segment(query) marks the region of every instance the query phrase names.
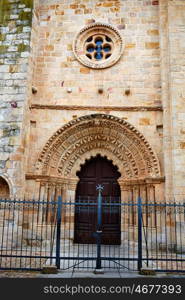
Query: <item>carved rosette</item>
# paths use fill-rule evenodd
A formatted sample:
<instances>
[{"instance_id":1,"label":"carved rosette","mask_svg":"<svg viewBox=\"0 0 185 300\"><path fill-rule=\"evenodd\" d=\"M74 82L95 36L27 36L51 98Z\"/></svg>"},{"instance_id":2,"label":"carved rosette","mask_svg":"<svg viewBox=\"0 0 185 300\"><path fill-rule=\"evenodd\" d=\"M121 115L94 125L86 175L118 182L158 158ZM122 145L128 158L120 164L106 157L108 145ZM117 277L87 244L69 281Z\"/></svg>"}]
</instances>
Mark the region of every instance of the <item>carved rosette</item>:
<instances>
[{"instance_id":1,"label":"carved rosette","mask_svg":"<svg viewBox=\"0 0 185 300\"><path fill-rule=\"evenodd\" d=\"M68 178L75 178L77 172L85 161L91 157L94 157L98 154L105 156L117 166L122 178L125 179L131 179L151 177L154 178L160 177L160 169L158 160L153 150L142 134L135 129L132 125L125 121L114 116L102 114L95 114L81 117L68 123L60 129L49 139L39 157L37 164L37 173L44 175L54 176Z\"/></svg>"}]
</instances>

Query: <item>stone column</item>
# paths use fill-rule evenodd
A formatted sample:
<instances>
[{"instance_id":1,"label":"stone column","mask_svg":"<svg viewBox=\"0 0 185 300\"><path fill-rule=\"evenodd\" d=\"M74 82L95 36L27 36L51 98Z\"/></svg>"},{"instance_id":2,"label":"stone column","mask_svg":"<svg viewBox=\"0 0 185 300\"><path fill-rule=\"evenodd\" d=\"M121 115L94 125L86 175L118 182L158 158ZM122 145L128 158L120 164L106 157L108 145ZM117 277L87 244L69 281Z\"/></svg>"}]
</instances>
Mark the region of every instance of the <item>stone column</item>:
<instances>
[{"instance_id":1,"label":"stone column","mask_svg":"<svg viewBox=\"0 0 185 300\"><path fill-rule=\"evenodd\" d=\"M137 241L137 226L138 222L137 218L138 216L137 211L138 213L137 203L139 195L142 199L142 203L152 202L156 201L155 185L157 184L159 189L161 186L161 182L164 181L164 178L147 178L135 179L125 180L121 177L118 181L120 185L121 191L121 199L122 203L134 203L130 206L123 206L121 209L121 224L122 240L124 243L124 238L129 235L129 240ZM145 206L143 206L143 219L144 225L150 226L150 228L155 228L156 219L157 215L155 215L155 209L156 208L152 207L152 211L150 215L149 209ZM160 194L158 191L158 195Z\"/></svg>"},{"instance_id":2,"label":"stone column","mask_svg":"<svg viewBox=\"0 0 185 300\"><path fill-rule=\"evenodd\" d=\"M57 182L56 186L56 190L55 199L56 203L58 201L58 197L61 196L62 198L62 202L64 199L64 194L63 196L64 190L64 184L58 184Z\"/></svg>"},{"instance_id":3,"label":"stone column","mask_svg":"<svg viewBox=\"0 0 185 300\"><path fill-rule=\"evenodd\" d=\"M68 178L67 185L67 191L66 195L67 197L67 201L73 201L71 202L75 201L75 196L77 184L79 180L78 178L70 178L69 180Z\"/></svg>"},{"instance_id":4,"label":"stone column","mask_svg":"<svg viewBox=\"0 0 185 300\"><path fill-rule=\"evenodd\" d=\"M126 243L124 242L130 240L134 241L136 238L136 234L134 228L134 224L135 226L137 221L136 218L136 209L138 209L134 206L126 205L134 203L133 204L137 201L135 199L137 198L138 190L137 186L135 181L131 180L125 180L121 178L118 181L120 185L121 193L121 204L126 204L121 206L121 240L122 244Z\"/></svg>"},{"instance_id":5,"label":"stone column","mask_svg":"<svg viewBox=\"0 0 185 300\"><path fill-rule=\"evenodd\" d=\"M44 200L45 195L46 183L44 182L40 182L39 197L40 201Z\"/></svg>"},{"instance_id":6,"label":"stone column","mask_svg":"<svg viewBox=\"0 0 185 300\"><path fill-rule=\"evenodd\" d=\"M120 186L121 192L121 202L127 202L131 200L132 195L132 191L131 187L128 182L124 181L126 180L119 179L118 182Z\"/></svg>"},{"instance_id":7,"label":"stone column","mask_svg":"<svg viewBox=\"0 0 185 300\"><path fill-rule=\"evenodd\" d=\"M69 239L70 244L72 241L73 243L74 235L74 228L75 208L75 201L76 187L79 179L77 178L68 178L70 179L66 179L66 184L64 184L63 194L63 198L65 199L66 204L63 205L64 215L62 215L63 221L63 230L65 230L65 238Z\"/></svg>"}]
</instances>

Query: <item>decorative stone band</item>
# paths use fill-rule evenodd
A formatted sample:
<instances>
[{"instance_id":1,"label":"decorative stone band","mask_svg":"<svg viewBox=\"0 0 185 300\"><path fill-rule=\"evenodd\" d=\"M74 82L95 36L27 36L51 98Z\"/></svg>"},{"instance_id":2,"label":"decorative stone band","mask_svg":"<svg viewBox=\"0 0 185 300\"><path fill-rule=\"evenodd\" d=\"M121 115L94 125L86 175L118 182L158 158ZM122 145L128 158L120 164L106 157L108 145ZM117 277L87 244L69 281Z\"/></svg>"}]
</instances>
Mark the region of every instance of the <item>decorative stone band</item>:
<instances>
[{"instance_id":1,"label":"decorative stone band","mask_svg":"<svg viewBox=\"0 0 185 300\"><path fill-rule=\"evenodd\" d=\"M84 65L91 68L96 69L101 69L109 67L115 64L120 58L123 52L124 48L124 44L121 35L117 29L112 26L108 24L100 23L94 23L92 24L87 26L82 29L77 35L74 40L73 47L74 54L78 61ZM103 38L104 37L110 40L111 40L111 52L109 58L105 58L102 53L102 55L103 59L90 59L87 54L87 41L91 38L97 37L95 36Z\"/></svg>"},{"instance_id":2,"label":"decorative stone band","mask_svg":"<svg viewBox=\"0 0 185 300\"><path fill-rule=\"evenodd\" d=\"M159 184L163 182L165 182L165 177L160 177L156 178L144 178L136 179L126 180L122 178L118 179L118 181L120 185L120 187L125 187L144 185L149 184L147 185L152 184Z\"/></svg>"},{"instance_id":3,"label":"decorative stone band","mask_svg":"<svg viewBox=\"0 0 185 300\"><path fill-rule=\"evenodd\" d=\"M140 196L142 200L142 203L150 203L163 202L164 200L164 187L165 177L159 177L157 178L140 178L136 179L126 180L123 178L119 178L118 181L120 186L122 202L132 202L137 203Z\"/></svg>"},{"instance_id":4,"label":"decorative stone band","mask_svg":"<svg viewBox=\"0 0 185 300\"><path fill-rule=\"evenodd\" d=\"M26 180L35 180L40 182L44 184L45 183L62 184L75 184L79 181L75 178L68 178L64 177L64 178L59 177L55 177L46 175L39 175L27 173L25 177L26 177ZM128 180L121 177L121 178L118 179L120 186L131 186L135 185L152 184L158 184L164 182L165 182L165 177L149 178L132 179Z\"/></svg>"},{"instance_id":5,"label":"decorative stone band","mask_svg":"<svg viewBox=\"0 0 185 300\"><path fill-rule=\"evenodd\" d=\"M126 180L122 177L118 179L119 186L120 185L122 201L137 201L138 197L142 197L142 201L145 202L148 198L148 201L154 201L154 200L159 202L164 200L161 193L163 186L162 184L166 181L164 177L152 178L142 178ZM34 180L39 183L40 187L38 193L40 199L52 199L57 200L58 196L62 196L63 200L67 201L70 199L74 199L76 189L79 178L65 178L49 176L30 174L26 174L26 180ZM74 193L72 198L68 196L69 191Z\"/></svg>"},{"instance_id":6,"label":"decorative stone band","mask_svg":"<svg viewBox=\"0 0 185 300\"><path fill-rule=\"evenodd\" d=\"M113 161L113 164L117 166L121 175L125 179L132 179L150 177L155 178L161 176L159 164L157 157L149 144L141 133L133 126L122 119L111 115L101 114L92 114L75 119L65 125L56 132L47 142L39 156L36 165L36 174L48 175L51 176L65 178L75 178L77 172L87 159L94 157L98 154L104 156Z\"/></svg>"},{"instance_id":7,"label":"decorative stone band","mask_svg":"<svg viewBox=\"0 0 185 300\"><path fill-rule=\"evenodd\" d=\"M32 104L30 107L30 109L41 109L60 110L83 110L102 111L163 111L163 107L161 106L91 106L65 105L55 105L37 104Z\"/></svg>"},{"instance_id":8,"label":"decorative stone band","mask_svg":"<svg viewBox=\"0 0 185 300\"><path fill-rule=\"evenodd\" d=\"M74 178L67 178L57 177L45 175L40 175L27 173L25 177L27 181L28 180L34 180L40 182L42 186L43 185L49 184L52 185L61 185L59 186L71 185L71 186L75 185L75 188L78 181L78 179Z\"/></svg>"}]
</instances>

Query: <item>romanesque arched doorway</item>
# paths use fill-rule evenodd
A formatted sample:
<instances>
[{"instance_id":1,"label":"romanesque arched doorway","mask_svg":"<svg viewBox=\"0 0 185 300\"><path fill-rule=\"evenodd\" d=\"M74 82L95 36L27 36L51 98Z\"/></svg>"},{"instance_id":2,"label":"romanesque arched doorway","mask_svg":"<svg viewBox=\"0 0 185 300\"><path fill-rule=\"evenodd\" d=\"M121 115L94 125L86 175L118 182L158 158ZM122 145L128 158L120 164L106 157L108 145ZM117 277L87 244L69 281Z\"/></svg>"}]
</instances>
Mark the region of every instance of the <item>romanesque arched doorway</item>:
<instances>
[{"instance_id":1,"label":"romanesque arched doorway","mask_svg":"<svg viewBox=\"0 0 185 300\"><path fill-rule=\"evenodd\" d=\"M162 202L163 196L163 180L158 159L150 144L142 134L131 124L124 120L112 115L100 114L92 114L83 116L71 121L60 128L52 135L43 148L38 157L34 174L29 174L27 177L30 181L28 186L35 183L35 188L38 192L38 198L57 199L58 196L62 196L63 201L67 203L71 201L73 208L66 211L66 218L63 218L66 228L71 228L67 233L65 230L65 236L68 235L70 240L78 239L76 235L74 239L75 227L75 211L73 203L75 203L75 196L79 179L79 175L83 166L93 157L95 158L99 153L114 165L118 167L118 171L121 175L117 180L119 183L121 191L121 203L132 201L137 201L139 194L145 202L146 199L157 199ZM121 228L126 220L121 217ZM119 228L116 224L117 228L115 231L119 233ZM117 243L119 243L119 236L117 239ZM111 243L109 238L109 244Z\"/></svg>"},{"instance_id":2,"label":"romanesque arched doorway","mask_svg":"<svg viewBox=\"0 0 185 300\"><path fill-rule=\"evenodd\" d=\"M122 202L137 199L138 195L142 197L144 202L146 197L153 199L155 194L157 199L161 201L163 197L163 177L161 177L161 172L158 158L146 138L132 125L124 120L112 115L100 114L92 114L83 116L71 121L60 128L52 135L43 148L39 155L36 165L35 174L29 174L30 181L35 182L35 188L38 192L38 197L49 197L57 198L57 195L62 195L63 200L75 200L75 195L77 184L79 180L77 173L81 170L81 166L85 164L87 160L100 154L104 157L113 162L113 166L117 166L121 175L118 181L120 185Z\"/></svg>"},{"instance_id":3,"label":"romanesque arched doorway","mask_svg":"<svg viewBox=\"0 0 185 300\"><path fill-rule=\"evenodd\" d=\"M74 243L95 243L96 239L95 235L97 223L97 193L96 186L101 183L104 187L102 194L102 227L103 231L102 236L102 244L120 244L121 239L120 232L121 220L120 205L114 205L120 203L121 192L119 184L117 180L121 175L118 171L116 166L113 165L111 161L99 155L90 159L83 165L77 175L79 177L79 181L77 185L76 194L75 224Z\"/></svg>"}]
</instances>

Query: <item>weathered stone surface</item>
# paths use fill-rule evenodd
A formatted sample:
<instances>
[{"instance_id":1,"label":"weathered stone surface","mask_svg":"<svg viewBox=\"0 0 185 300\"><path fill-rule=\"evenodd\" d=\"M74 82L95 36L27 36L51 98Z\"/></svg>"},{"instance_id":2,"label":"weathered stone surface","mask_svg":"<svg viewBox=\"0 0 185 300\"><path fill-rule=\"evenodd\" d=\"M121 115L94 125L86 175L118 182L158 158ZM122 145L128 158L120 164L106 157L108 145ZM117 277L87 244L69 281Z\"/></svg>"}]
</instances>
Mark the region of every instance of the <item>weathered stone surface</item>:
<instances>
[{"instance_id":1,"label":"weathered stone surface","mask_svg":"<svg viewBox=\"0 0 185 300\"><path fill-rule=\"evenodd\" d=\"M7 0L1 0L0 3L0 99L1 103L0 124L0 155L9 153L9 157L6 156L6 160L1 160L0 165L1 171L8 176L12 173L11 169L14 163L10 153L17 153L17 147L22 144L21 137L22 139L21 133L23 117L20 109L19 108L26 104L27 99L26 97L27 83L26 79L28 78L27 70L30 39L32 16L33 0L19 0L15 1ZM20 185L20 182L23 182L21 176L20 177L21 171L17 166L16 175L12 178L16 191L16 185ZM24 158L20 156L19 161L20 161Z\"/></svg>"},{"instance_id":2,"label":"weathered stone surface","mask_svg":"<svg viewBox=\"0 0 185 300\"><path fill-rule=\"evenodd\" d=\"M139 272L140 275L151 276L155 276L156 274L155 270L148 268L142 268Z\"/></svg>"},{"instance_id":3,"label":"weathered stone surface","mask_svg":"<svg viewBox=\"0 0 185 300\"><path fill-rule=\"evenodd\" d=\"M42 272L44 274L57 274L58 273L57 269L55 265L47 265L43 267Z\"/></svg>"},{"instance_id":4,"label":"weathered stone surface","mask_svg":"<svg viewBox=\"0 0 185 300\"><path fill-rule=\"evenodd\" d=\"M19 0L15 1L3 0L0 3L0 79L0 151L1 171L11 178L15 191L26 190L30 193L32 184L24 181L26 172L35 174L39 155L43 150L49 139L61 128L70 121L79 117L97 112L117 117L126 120L142 133L158 158L162 172L166 179L166 188L165 193L168 198L172 196L182 200L185 194L184 179L185 174L184 143L185 112L184 103L185 96L184 85L184 28L185 4L180 0L142 1L106 1L76 1L70 0L64 3L57 0ZM78 32L86 25L91 25L97 22L106 23L114 27L120 32L125 46L124 51L119 61L111 67L103 70L93 70L79 63L73 53L73 42ZM164 112L151 109L157 105L163 104ZM42 109L33 108L29 113L28 106L36 105L43 105ZM158 124L163 124L163 133L156 129ZM35 5L35 11L32 23L32 15L33 1ZM36 93L31 94L32 86L36 88ZM128 106L134 109L123 111ZM34 121L34 126L30 126L30 120ZM30 64L28 69L30 50L31 50ZM58 159L57 153L52 160ZM32 29L32 37L30 43L30 33ZM66 158L64 151L61 156ZM151 107L146 111L144 107ZM37 188L40 184L34 183ZM85 151L82 146L80 151Z\"/></svg>"}]
</instances>

